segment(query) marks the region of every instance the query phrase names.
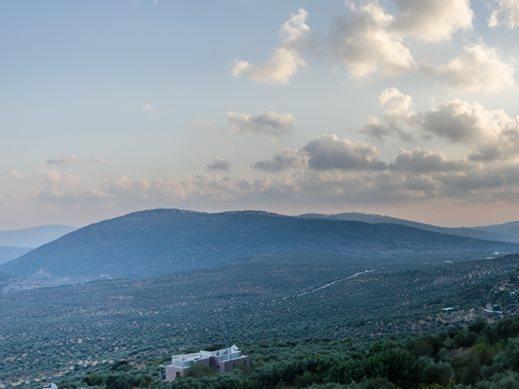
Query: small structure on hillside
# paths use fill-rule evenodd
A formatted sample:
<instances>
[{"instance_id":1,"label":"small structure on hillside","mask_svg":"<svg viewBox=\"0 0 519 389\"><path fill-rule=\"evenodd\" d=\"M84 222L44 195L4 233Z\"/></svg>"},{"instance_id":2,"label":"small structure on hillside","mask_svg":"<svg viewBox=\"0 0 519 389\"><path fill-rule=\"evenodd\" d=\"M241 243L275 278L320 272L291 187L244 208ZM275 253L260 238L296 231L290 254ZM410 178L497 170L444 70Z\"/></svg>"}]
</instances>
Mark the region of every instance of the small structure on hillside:
<instances>
[{"instance_id":1,"label":"small structure on hillside","mask_svg":"<svg viewBox=\"0 0 519 389\"><path fill-rule=\"evenodd\" d=\"M233 346L215 351L206 351L202 350L196 353L173 355L171 360L171 364L167 365L161 365L161 379L167 381L172 381L179 377L185 376L188 369L196 365L208 368L218 372L230 372L237 368L241 368L247 371L250 369L250 357L241 353L237 346Z\"/></svg>"},{"instance_id":2,"label":"small structure on hillside","mask_svg":"<svg viewBox=\"0 0 519 389\"><path fill-rule=\"evenodd\" d=\"M42 389L58 389L58 386L54 383L45 383L42 385Z\"/></svg>"}]
</instances>

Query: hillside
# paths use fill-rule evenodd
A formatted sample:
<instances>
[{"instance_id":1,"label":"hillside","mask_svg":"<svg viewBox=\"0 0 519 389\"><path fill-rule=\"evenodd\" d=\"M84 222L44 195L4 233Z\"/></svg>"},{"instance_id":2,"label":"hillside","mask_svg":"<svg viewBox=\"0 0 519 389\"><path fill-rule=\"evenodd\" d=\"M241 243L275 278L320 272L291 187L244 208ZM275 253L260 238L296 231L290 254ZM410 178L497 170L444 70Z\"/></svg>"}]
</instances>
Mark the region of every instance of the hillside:
<instances>
[{"instance_id":1,"label":"hillside","mask_svg":"<svg viewBox=\"0 0 519 389\"><path fill-rule=\"evenodd\" d=\"M218 375L209 370L193 369L188 371L187 377L180 378L171 383L159 382L156 377L157 362L149 361L145 364L132 364L127 361L120 361L112 367L97 370L79 379L62 382L64 386L105 385L109 387L147 387L177 389L195 388L214 389L230 388L237 389L266 388L357 389L389 389L406 388L439 389L443 388L514 389L519 387L519 365L517 361L519 338L519 316L514 316L493 323L482 318L460 328L437 334L427 334L396 339L380 339L367 342L357 342L350 339L330 340L281 341L247 344L244 350L255 362L251 374L240 371Z\"/></svg>"},{"instance_id":2,"label":"hillside","mask_svg":"<svg viewBox=\"0 0 519 389\"><path fill-rule=\"evenodd\" d=\"M39 248L15 260L0 266L0 272L18 276L29 276L36 273L43 273L59 277L137 277L168 274L173 272L208 267L261 254L306 253L334 253L358 257L395 257L439 255L448 256L488 255L495 252L519 252L519 246L506 243L492 242L442 234L395 224L375 224L299 218L253 211L214 213L204 213L163 209L139 212L87 226Z\"/></svg>"},{"instance_id":3,"label":"hillside","mask_svg":"<svg viewBox=\"0 0 519 389\"><path fill-rule=\"evenodd\" d=\"M511 222L507 223L479 227L475 227L476 230L481 231L486 233L497 234L504 237L509 241L514 242L519 242L519 222Z\"/></svg>"},{"instance_id":4,"label":"hillside","mask_svg":"<svg viewBox=\"0 0 519 389\"><path fill-rule=\"evenodd\" d=\"M4 246L0 246L0 264L2 264L9 261L17 258L27 253L32 250L30 248L16 247Z\"/></svg>"},{"instance_id":5,"label":"hillside","mask_svg":"<svg viewBox=\"0 0 519 389\"><path fill-rule=\"evenodd\" d=\"M481 316L491 319L519 312L519 289L518 256L509 256L486 260L473 260L450 263L442 261L425 264L388 265L386 261L362 260L352 263L337 255L298 256L267 256L215 268L177 274L172 276L145 280L109 280L76 285L0 294L0 313L3 341L0 351L0 383L12 380L54 377L58 382L96 371L109 371L115 366L107 361L128 360L131 365L141 369L146 360L150 363L150 375L157 379L158 364L164 362L173 353L202 348L226 341L226 325L232 341L250 351L256 350L256 364L265 348L253 344L303 343L310 339L349 339L364 341L392 336L397 339L420 333L442 331L464 325ZM485 312L483 308L489 304L498 306L502 314Z\"/></svg>"},{"instance_id":6,"label":"hillside","mask_svg":"<svg viewBox=\"0 0 519 389\"><path fill-rule=\"evenodd\" d=\"M26 247L35 248L52 241L70 232L74 231L73 227L62 225L47 225L42 226L13 230L0 231L0 246L21 247Z\"/></svg>"},{"instance_id":7,"label":"hillside","mask_svg":"<svg viewBox=\"0 0 519 389\"><path fill-rule=\"evenodd\" d=\"M299 215L301 218L334 220L343 221L355 221L378 224L385 223L397 224L420 229L444 234L461 236L485 240L509 242L519 242L519 222L516 228L516 234L508 234L494 227L500 227L495 226L475 228L457 227L442 227L424 223L382 215L352 212L347 213L331 214L332 215L311 213Z\"/></svg>"}]
</instances>

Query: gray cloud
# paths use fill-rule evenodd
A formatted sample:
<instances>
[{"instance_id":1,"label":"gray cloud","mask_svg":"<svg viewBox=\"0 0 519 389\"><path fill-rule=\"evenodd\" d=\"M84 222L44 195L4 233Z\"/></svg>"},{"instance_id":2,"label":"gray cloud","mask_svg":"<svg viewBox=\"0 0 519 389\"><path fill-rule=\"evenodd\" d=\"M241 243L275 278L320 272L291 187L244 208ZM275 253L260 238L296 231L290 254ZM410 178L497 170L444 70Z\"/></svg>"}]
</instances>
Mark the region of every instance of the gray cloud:
<instances>
[{"instance_id":1,"label":"gray cloud","mask_svg":"<svg viewBox=\"0 0 519 389\"><path fill-rule=\"evenodd\" d=\"M407 151L404 151L398 154L394 162L390 164L390 168L396 170L410 172L426 173L437 172L453 172L468 169L468 162L464 160L451 160L441 153L436 153L426 150L417 149L411 152Z\"/></svg>"},{"instance_id":2,"label":"gray cloud","mask_svg":"<svg viewBox=\"0 0 519 389\"><path fill-rule=\"evenodd\" d=\"M386 168L386 164L379 160L379 153L375 147L346 139L340 139L335 135L325 135L309 142L303 149L308 156L308 163L310 168L317 170L329 170L333 169L346 170L381 170Z\"/></svg>"},{"instance_id":3,"label":"gray cloud","mask_svg":"<svg viewBox=\"0 0 519 389\"><path fill-rule=\"evenodd\" d=\"M206 165L207 170L212 171L229 171L231 166L229 162L225 160L218 158L214 158L213 161L207 164Z\"/></svg>"},{"instance_id":4,"label":"gray cloud","mask_svg":"<svg viewBox=\"0 0 519 389\"><path fill-rule=\"evenodd\" d=\"M229 111L231 112L227 112L227 119L230 124L232 129L241 133L256 133L274 136L278 136L286 134L293 130L295 119L293 115L289 113L279 113L275 111L269 111L254 115L252 114L240 113Z\"/></svg>"},{"instance_id":5,"label":"gray cloud","mask_svg":"<svg viewBox=\"0 0 519 389\"><path fill-rule=\"evenodd\" d=\"M45 163L48 165L58 165L65 166L63 165L85 164L89 163L96 164L104 164L108 162L102 158L98 157L84 158L80 158L76 156L72 155L73 156L69 156L58 158L54 158L48 159Z\"/></svg>"},{"instance_id":6,"label":"gray cloud","mask_svg":"<svg viewBox=\"0 0 519 389\"><path fill-rule=\"evenodd\" d=\"M276 155L271 159L267 160L259 161L253 164L253 167L256 169L265 171L270 172L279 172L294 168L300 168L304 166L306 162L304 157L300 151L296 150L286 150L281 153Z\"/></svg>"}]
</instances>

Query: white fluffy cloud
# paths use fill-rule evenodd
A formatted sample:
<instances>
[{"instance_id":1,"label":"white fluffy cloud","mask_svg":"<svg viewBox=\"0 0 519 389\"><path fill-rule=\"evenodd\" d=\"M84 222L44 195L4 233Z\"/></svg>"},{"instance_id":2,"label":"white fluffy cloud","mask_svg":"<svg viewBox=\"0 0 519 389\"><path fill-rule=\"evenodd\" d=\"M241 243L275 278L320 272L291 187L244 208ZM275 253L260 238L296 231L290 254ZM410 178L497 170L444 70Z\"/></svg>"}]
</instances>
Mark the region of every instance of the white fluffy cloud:
<instances>
[{"instance_id":1,"label":"white fluffy cloud","mask_svg":"<svg viewBox=\"0 0 519 389\"><path fill-rule=\"evenodd\" d=\"M389 76L399 74L409 70L415 65L415 61L404 40L409 39L432 42L450 39L456 31L472 29L473 14L469 0L395 0L396 6L396 14L390 15L377 1L371 1L359 6L354 0L350 2L351 19L339 19L332 32L332 39L334 51L352 76L357 79L375 75Z\"/></svg>"},{"instance_id":2,"label":"white fluffy cloud","mask_svg":"<svg viewBox=\"0 0 519 389\"><path fill-rule=\"evenodd\" d=\"M411 119L415 114L413 110L413 102L411 96L404 94L395 88L390 88L384 90L379 96L379 102L381 106L385 108L385 117L391 120Z\"/></svg>"},{"instance_id":3,"label":"white fluffy cloud","mask_svg":"<svg viewBox=\"0 0 519 389\"><path fill-rule=\"evenodd\" d=\"M280 46L275 49L270 58L262 63L255 65L243 59L237 59L231 67L231 74L235 77L244 77L253 81L265 83L278 84L286 84L297 72L300 67L305 66L305 60L300 56L301 47L305 38L311 30L307 23L308 13L302 8L295 13L290 15L289 19L282 25L279 34L281 38Z\"/></svg>"},{"instance_id":4,"label":"white fluffy cloud","mask_svg":"<svg viewBox=\"0 0 519 389\"><path fill-rule=\"evenodd\" d=\"M360 7L352 6L352 19L341 19L337 21L333 33L333 47L335 53L354 78L358 79L375 74L388 75L395 75L410 69L414 64L414 60L409 49L403 44L401 35L393 31L394 18L376 3L369 3Z\"/></svg>"},{"instance_id":5,"label":"white fluffy cloud","mask_svg":"<svg viewBox=\"0 0 519 389\"><path fill-rule=\"evenodd\" d=\"M461 54L446 64L435 68L431 67L425 69L436 78L450 87L465 92L472 92L495 93L514 85L514 67L503 60L498 50L490 47L483 43L479 43L471 45L465 46Z\"/></svg>"},{"instance_id":6,"label":"white fluffy cloud","mask_svg":"<svg viewBox=\"0 0 519 389\"><path fill-rule=\"evenodd\" d=\"M411 95L404 94L395 88L390 88L383 91L379 96L379 104L384 110L384 121L374 117L370 117L362 130L370 136L380 140L393 134L397 134L402 139L408 141L414 139L417 126L420 120L419 115L415 112Z\"/></svg>"},{"instance_id":7,"label":"white fluffy cloud","mask_svg":"<svg viewBox=\"0 0 519 389\"><path fill-rule=\"evenodd\" d=\"M394 29L403 35L426 41L437 41L450 39L453 34L460 30L467 30L472 27L473 13L470 7L470 0L395 0L399 10L395 23Z\"/></svg>"},{"instance_id":8,"label":"white fluffy cloud","mask_svg":"<svg viewBox=\"0 0 519 389\"><path fill-rule=\"evenodd\" d=\"M371 117L361 131L373 138L381 139L395 135L405 140L411 140L419 138L426 138L433 135L450 142L456 142L468 148L472 153L467 158L473 161L485 162L519 157L519 117L510 115L502 109L490 110L479 103L465 101L458 99L446 101L431 109L419 112L414 109L411 97L394 88L390 88L382 92L379 98L380 103L385 110L383 120L375 117Z\"/></svg>"},{"instance_id":9,"label":"white fluffy cloud","mask_svg":"<svg viewBox=\"0 0 519 389\"><path fill-rule=\"evenodd\" d=\"M293 130L295 119L293 115L289 113L279 113L275 111L269 111L254 115L245 113L227 112L227 119L233 130L242 133L251 133L264 134L272 136L278 136L286 134Z\"/></svg>"},{"instance_id":10,"label":"white fluffy cloud","mask_svg":"<svg viewBox=\"0 0 519 389\"><path fill-rule=\"evenodd\" d=\"M500 25L504 25L510 29L515 29L519 27L519 0L497 0L495 9L491 13L489 21L489 27L496 27Z\"/></svg>"}]
</instances>

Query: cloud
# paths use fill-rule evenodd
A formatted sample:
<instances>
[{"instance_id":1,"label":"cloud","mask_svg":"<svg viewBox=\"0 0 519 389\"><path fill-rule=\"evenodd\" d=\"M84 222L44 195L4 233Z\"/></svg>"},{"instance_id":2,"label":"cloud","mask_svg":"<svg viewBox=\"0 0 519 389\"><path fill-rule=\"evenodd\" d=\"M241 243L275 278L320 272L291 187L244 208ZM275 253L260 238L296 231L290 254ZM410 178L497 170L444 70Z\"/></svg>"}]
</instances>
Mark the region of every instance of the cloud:
<instances>
[{"instance_id":1,"label":"cloud","mask_svg":"<svg viewBox=\"0 0 519 389\"><path fill-rule=\"evenodd\" d=\"M381 140L393 134L397 134L402 140L409 141L414 139L416 128L419 124L420 119L418 113L414 110L413 101L411 96L404 94L395 88L387 88L379 96L379 104L384 110L384 122L375 117L370 117L361 131L372 137Z\"/></svg>"},{"instance_id":2,"label":"cloud","mask_svg":"<svg viewBox=\"0 0 519 389\"><path fill-rule=\"evenodd\" d=\"M390 88L384 90L379 96L379 102L381 106L385 109L385 117L390 120L408 120L415 116L415 113L413 109L413 102L411 96L404 94L395 88Z\"/></svg>"},{"instance_id":3,"label":"cloud","mask_svg":"<svg viewBox=\"0 0 519 389\"><path fill-rule=\"evenodd\" d=\"M457 99L440 104L437 108L428 111L423 114L423 129L428 132L432 133L449 140L469 145L473 145L486 144L497 141L505 134L511 132L517 132L519 129L519 122L517 117L510 117L504 110L487 110L482 104L475 102L468 102Z\"/></svg>"},{"instance_id":4,"label":"cloud","mask_svg":"<svg viewBox=\"0 0 519 389\"><path fill-rule=\"evenodd\" d=\"M513 66L503 61L498 50L490 47L483 43L479 43L465 46L461 54L446 64L438 67L424 66L425 71L441 82L454 89L466 92L496 93L515 84Z\"/></svg>"},{"instance_id":5,"label":"cloud","mask_svg":"<svg viewBox=\"0 0 519 389\"><path fill-rule=\"evenodd\" d=\"M479 103L459 100L450 100L422 114L423 118L423 132L434 134L442 138L468 146L473 152L468 156L471 161L487 162L517 158L519 154L519 116L510 116L503 110L489 110Z\"/></svg>"},{"instance_id":6,"label":"cloud","mask_svg":"<svg viewBox=\"0 0 519 389\"><path fill-rule=\"evenodd\" d=\"M80 164L89 164L87 163L96 164L106 164L107 162L106 160L100 157L92 157L87 159L83 159L73 155L59 158L52 158L48 159L45 163L47 165L60 165L60 166Z\"/></svg>"},{"instance_id":7,"label":"cloud","mask_svg":"<svg viewBox=\"0 0 519 389\"><path fill-rule=\"evenodd\" d=\"M148 101L145 101L142 107L143 112L148 114L151 115L158 113L158 107L157 107L152 103Z\"/></svg>"},{"instance_id":8,"label":"cloud","mask_svg":"<svg viewBox=\"0 0 519 389\"><path fill-rule=\"evenodd\" d=\"M437 153L426 150L417 149L411 152L409 151L403 151L398 154L394 162L390 166L391 169L402 171L422 173L441 172L451 172L463 170L468 168L467 160L451 160L441 153Z\"/></svg>"},{"instance_id":9,"label":"cloud","mask_svg":"<svg viewBox=\"0 0 519 389\"><path fill-rule=\"evenodd\" d=\"M227 161L219 158L215 158L211 163L206 164L206 169L210 171L229 171L231 166L231 164Z\"/></svg>"},{"instance_id":10,"label":"cloud","mask_svg":"<svg viewBox=\"0 0 519 389\"><path fill-rule=\"evenodd\" d=\"M289 113L279 113L275 111L269 111L254 115L229 111L227 114L227 119L230 124L232 129L241 133L251 133L264 134L272 136L278 136L286 134L293 130L295 119L293 115Z\"/></svg>"},{"instance_id":11,"label":"cloud","mask_svg":"<svg viewBox=\"0 0 519 389\"><path fill-rule=\"evenodd\" d=\"M58 158L54 158L48 159L45 163L48 165L65 165L76 164L80 162L79 158L75 156L68 156L66 157Z\"/></svg>"},{"instance_id":12,"label":"cloud","mask_svg":"<svg viewBox=\"0 0 519 389\"><path fill-rule=\"evenodd\" d=\"M24 174L17 170L13 169L12 169L8 171L7 174L10 178L16 181L21 181L25 180L25 178Z\"/></svg>"},{"instance_id":13,"label":"cloud","mask_svg":"<svg viewBox=\"0 0 519 389\"><path fill-rule=\"evenodd\" d=\"M407 36L416 39L433 42L450 39L455 32L462 30L467 30L472 28L472 22L474 15L470 7L470 0L396 0L396 4L399 12L397 15L393 28L403 36Z\"/></svg>"},{"instance_id":14,"label":"cloud","mask_svg":"<svg viewBox=\"0 0 519 389\"><path fill-rule=\"evenodd\" d=\"M305 66L305 62L300 53L305 37L309 34L310 28L306 22L308 16L308 12L301 8L295 13L291 14L289 18L281 27L279 34L281 38L281 42L280 46L276 48L268 60L258 65L255 65L245 60L241 59L235 60L231 68L231 74L235 77L244 77L255 82L275 84L286 84L297 72L299 68Z\"/></svg>"},{"instance_id":15,"label":"cloud","mask_svg":"<svg viewBox=\"0 0 519 389\"><path fill-rule=\"evenodd\" d=\"M306 164L306 160L303 154L298 150L285 150L281 153L276 155L271 159L267 160L259 161L253 164L253 168L264 171L269 172L280 172L285 171L290 169L301 168Z\"/></svg>"},{"instance_id":16,"label":"cloud","mask_svg":"<svg viewBox=\"0 0 519 389\"><path fill-rule=\"evenodd\" d=\"M403 43L401 35L393 31L394 18L376 3L369 3L359 7L353 6L351 9L353 14L351 19L338 19L332 32L332 45L334 53L347 69L354 79L358 79L374 75L390 76L399 74L412 68L415 63L410 51Z\"/></svg>"},{"instance_id":17,"label":"cloud","mask_svg":"<svg viewBox=\"0 0 519 389\"><path fill-rule=\"evenodd\" d=\"M63 174L55 170L44 167L37 170L37 176L41 182L32 191L38 200L47 203L74 204L80 204L85 205L90 204L100 204L106 199L106 195L101 190L89 188L82 185L79 177L71 174Z\"/></svg>"},{"instance_id":18,"label":"cloud","mask_svg":"<svg viewBox=\"0 0 519 389\"><path fill-rule=\"evenodd\" d=\"M146 178L131 178L125 175L91 187L85 186L77 176L62 173L46 167L37 170L36 179L25 179L22 184L28 186L27 196L17 196L24 199L33 198L41 203L68 206L128 209L171 206L178 207L257 207L261 205L283 204L295 207L302 205L319 206L326 204L335 204L340 207L357 204L377 204L406 203L436 199L448 200L461 199L466 202L510 201L515 203L519 198L519 161L515 159L501 159L488 162L473 161L466 157L454 158L437 151L418 149L401 151L384 162L379 158L377 150L372 146L331 135L326 135L315 139L299 150L285 150L259 169L264 171L279 173L274 177L259 177L255 179L221 177L216 174L199 174L181 179L173 178L150 179Z\"/></svg>"},{"instance_id":19,"label":"cloud","mask_svg":"<svg viewBox=\"0 0 519 389\"><path fill-rule=\"evenodd\" d=\"M192 129L201 131L218 129L219 125L218 121L214 118L205 119L201 118L195 118L188 123L188 126Z\"/></svg>"},{"instance_id":20,"label":"cloud","mask_svg":"<svg viewBox=\"0 0 519 389\"><path fill-rule=\"evenodd\" d=\"M335 135L325 135L311 141L303 148L308 157L308 164L310 168L317 170L330 170L334 169L345 170L381 170L386 168L386 164L379 160L379 154L377 148L365 144L347 139L340 139Z\"/></svg>"},{"instance_id":21,"label":"cloud","mask_svg":"<svg viewBox=\"0 0 519 389\"><path fill-rule=\"evenodd\" d=\"M491 13L489 20L489 27L495 27L503 25L512 30L519 27L519 0L499 0L496 2L496 6Z\"/></svg>"},{"instance_id":22,"label":"cloud","mask_svg":"<svg viewBox=\"0 0 519 389\"><path fill-rule=\"evenodd\" d=\"M407 141L421 138L425 140L433 135L441 139L458 143L467 147L472 152L467 156L468 160L476 162L488 162L519 157L519 116L511 116L503 109L489 110L479 103L466 101L458 99L450 100L428 110L420 112L414 109L411 97L394 88L383 90L379 97L379 101L384 110L384 118L370 117L360 132L379 140L394 136Z\"/></svg>"}]
</instances>

